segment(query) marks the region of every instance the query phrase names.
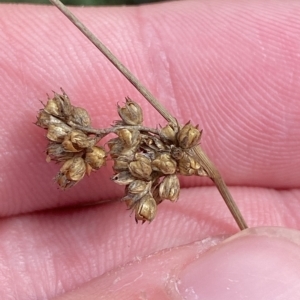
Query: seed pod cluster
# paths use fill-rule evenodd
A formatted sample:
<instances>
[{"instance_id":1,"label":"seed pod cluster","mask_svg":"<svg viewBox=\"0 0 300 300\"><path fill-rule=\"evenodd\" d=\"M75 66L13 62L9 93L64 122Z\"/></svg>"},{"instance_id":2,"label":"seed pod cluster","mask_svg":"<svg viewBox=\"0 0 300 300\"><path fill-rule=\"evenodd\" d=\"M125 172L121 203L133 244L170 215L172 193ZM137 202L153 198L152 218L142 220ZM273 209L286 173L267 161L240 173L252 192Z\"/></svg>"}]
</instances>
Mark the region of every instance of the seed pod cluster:
<instances>
[{"instance_id":1,"label":"seed pod cluster","mask_svg":"<svg viewBox=\"0 0 300 300\"><path fill-rule=\"evenodd\" d=\"M90 118L88 113L85 109L73 106L70 101L69 97L64 92L61 94L55 93L53 98L49 99L43 109L39 111L37 118L36 125L47 130L47 138L49 142L46 150L47 156L46 160L49 162L50 160L63 163L55 179L62 189L70 188L80 181L86 174L90 175L91 171L99 169L105 162L106 154L103 148L96 146L97 138L95 135L91 135L81 130L75 129L73 125L77 125L87 127L91 124Z\"/></svg>"},{"instance_id":2,"label":"seed pod cluster","mask_svg":"<svg viewBox=\"0 0 300 300\"><path fill-rule=\"evenodd\" d=\"M200 143L201 132L195 127L188 123L180 128L176 131L175 126L169 124L157 131L157 134L143 129L139 129L138 125L142 125L143 118L142 111L139 105L127 97L124 107L118 106L118 113L122 120L116 121L117 126L126 125L127 129L116 130L117 138L112 139L108 142L109 152L114 162L113 167L115 174L111 179L121 185L125 185L125 197L122 199L130 209L134 209L136 221L151 221L154 219L158 205L164 200L177 201L180 193L180 185L177 174L188 175L200 175L204 175L200 165L184 151Z\"/></svg>"},{"instance_id":3,"label":"seed pod cluster","mask_svg":"<svg viewBox=\"0 0 300 300\"><path fill-rule=\"evenodd\" d=\"M189 155L189 150L200 142L201 132L197 126L193 126L189 122L183 126L175 125L170 123L158 129L150 129L143 126L143 113L141 107L128 97L123 107L118 105L117 110L120 117L110 128L95 130L90 127L91 121L86 109L74 107L65 92L61 95L55 93L53 98L49 100L43 109L39 112L36 124L41 127L47 129L47 138L49 142L47 149L47 161L51 160L63 163L58 174L55 178L56 182L64 189L71 187L81 180L85 175L89 175L94 170L98 170L106 161L106 152L103 148L96 145L102 137L112 132L117 136L107 141L108 153L113 161L114 176L111 178L114 182L125 187L125 195L122 199L130 210L134 211L136 221L152 221L156 214L157 206L165 200L174 202L178 200L180 192L179 174L189 176L194 175L203 176L207 175L199 162Z\"/></svg>"}]
</instances>

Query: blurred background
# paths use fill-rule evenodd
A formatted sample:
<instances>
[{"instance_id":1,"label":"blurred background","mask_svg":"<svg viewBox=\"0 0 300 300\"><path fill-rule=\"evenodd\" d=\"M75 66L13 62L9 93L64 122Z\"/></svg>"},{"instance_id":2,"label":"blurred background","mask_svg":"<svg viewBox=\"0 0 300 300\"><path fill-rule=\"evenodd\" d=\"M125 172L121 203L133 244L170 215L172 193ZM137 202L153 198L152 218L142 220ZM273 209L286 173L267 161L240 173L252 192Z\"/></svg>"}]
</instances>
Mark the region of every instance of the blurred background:
<instances>
[{"instance_id":1,"label":"blurred background","mask_svg":"<svg viewBox=\"0 0 300 300\"><path fill-rule=\"evenodd\" d=\"M148 3L163 2L162 0L62 0L63 3L67 5L89 6L104 5L135 5ZM22 3L41 4L49 4L49 0L0 0L0 3Z\"/></svg>"}]
</instances>

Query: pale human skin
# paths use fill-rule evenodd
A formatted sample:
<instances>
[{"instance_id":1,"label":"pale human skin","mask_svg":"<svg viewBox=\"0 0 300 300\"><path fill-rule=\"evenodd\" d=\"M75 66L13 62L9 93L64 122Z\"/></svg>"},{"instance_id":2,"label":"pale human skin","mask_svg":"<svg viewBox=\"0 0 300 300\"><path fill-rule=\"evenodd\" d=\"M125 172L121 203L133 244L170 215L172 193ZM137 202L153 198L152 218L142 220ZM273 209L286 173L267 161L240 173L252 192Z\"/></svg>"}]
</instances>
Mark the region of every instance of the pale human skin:
<instances>
[{"instance_id":1,"label":"pale human skin","mask_svg":"<svg viewBox=\"0 0 300 300\"><path fill-rule=\"evenodd\" d=\"M42 108L39 100L46 101L46 94L63 87L75 105L84 107L90 111L95 127L107 126L117 119L116 104L129 95L143 106L146 125L166 124L158 114L57 9L45 6L0 5L0 22L1 57L0 64L1 108L0 183L0 299L291 299L300 299L300 251L300 175L300 56L300 3L296 1L251 1L189 1L128 8L72 8L73 12L114 52L182 123L189 120L203 127L202 146L219 169L250 227L271 226L239 233L224 243L224 239L238 233L238 228L216 189L209 181L192 177L183 179L180 200L175 204L166 201L160 205L155 219L151 224L137 225L123 203L115 201L102 205L69 209L62 207L122 198L122 189L110 181L111 163L67 192L59 191L52 180L59 167L45 162L46 132L33 125L37 109ZM292 229L273 228L279 226Z\"/></svg>"}]
</instances>

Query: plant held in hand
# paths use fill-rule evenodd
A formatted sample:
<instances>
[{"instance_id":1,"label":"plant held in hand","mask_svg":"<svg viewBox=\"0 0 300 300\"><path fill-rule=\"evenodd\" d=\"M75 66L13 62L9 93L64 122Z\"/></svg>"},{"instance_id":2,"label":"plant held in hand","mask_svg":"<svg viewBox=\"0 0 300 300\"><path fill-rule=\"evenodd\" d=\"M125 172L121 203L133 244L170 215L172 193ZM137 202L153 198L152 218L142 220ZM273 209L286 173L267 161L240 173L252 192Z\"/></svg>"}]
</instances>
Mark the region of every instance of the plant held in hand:
<instances>
[{"instance_id":1,"label":"plant held in hand","mask_svg":"<svg viewBox=\"0 0 300 300\"><path fill-rule=\"evenodd\" d=\"M199 144L202 132L197 126L193 126L190 121L184 125L180 125L177 121L133 75L59 0L49 0L64 13L140 92L149 102L166 120L167 124L159 129L143 127L143 115L142 108L135 102L127 97L124 106L117 108L120 119L108 128L98 129L92 128L89 114L85 109L73 106L69 98L63 90L61 95L55 93L53 98L49 99L43 109L39 111L36 124L41 127L47 129L47 138L49 142L47 148L47 161L54 161L63 163L55 179L62 189L67 189L75 185L87 175L103 166L108 156L114 161L113 169L115 174L111 179L116 183L125 186L125 195L122 199L130 210L134 210L136 221L152 221L156 215L157 206L165 200L174 202L178 200L180 189L180 185L177 175L194 176L208 176L216 185L241 230L248 227L218 171L201 148ZM116 136L108 141L106 149L98 144L108 133Z\"/></svg>"}]
</instances>

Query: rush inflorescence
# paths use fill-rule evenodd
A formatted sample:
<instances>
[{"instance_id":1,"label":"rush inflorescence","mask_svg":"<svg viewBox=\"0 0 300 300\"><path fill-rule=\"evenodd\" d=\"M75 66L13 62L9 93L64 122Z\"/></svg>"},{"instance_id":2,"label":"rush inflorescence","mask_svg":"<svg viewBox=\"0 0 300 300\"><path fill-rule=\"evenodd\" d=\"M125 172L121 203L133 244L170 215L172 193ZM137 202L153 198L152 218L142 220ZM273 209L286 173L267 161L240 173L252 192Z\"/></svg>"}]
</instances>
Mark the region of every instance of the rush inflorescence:
<instances>
[{"instance_id":1,"label":"rush inflorescence","mask_svg":"<svg viewBox=\"0 0 300 300\"><path fill-rule=\"evenodd\" d=\"M178 175L191 175L208 176L200 164L188 154L187 150L199 144L201 133L197 126L193 126L189 122L183 126L174 126L170 123L158 129L143 127L143 113L141 107L128 97L123 107L117 106L118 113L121 119L116 121L110 128L100 129L91 128L91 122L89 114L85 109L73 106L68 96L62 90L62 94L55 93L53 98L49 99L43 109L39 111L36 124L47 130L48 145L46 150L47 160L62 163L55 180L63 190L70 188L83 179L85 175L89 175L104 165L109 156L113 161L113 170L115 174L112 179L115 183L125 186L125 195L122 199L130 209L134 210L136 221L152 221L156 215L157 205L166 200L177 201L180 193L180 186ZM98 145L103 137L111 133L116 136L102 146Z\"/></svg>"}]
</instances>

